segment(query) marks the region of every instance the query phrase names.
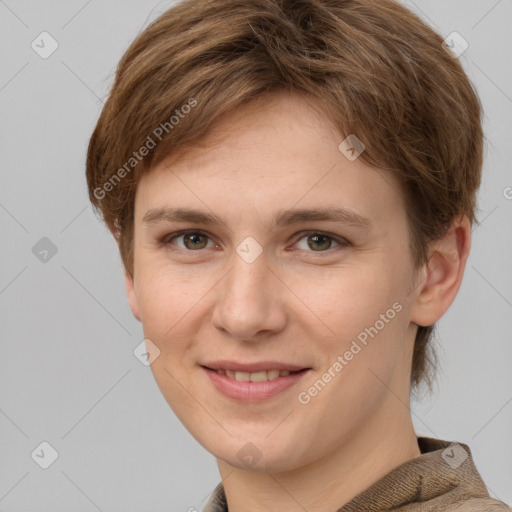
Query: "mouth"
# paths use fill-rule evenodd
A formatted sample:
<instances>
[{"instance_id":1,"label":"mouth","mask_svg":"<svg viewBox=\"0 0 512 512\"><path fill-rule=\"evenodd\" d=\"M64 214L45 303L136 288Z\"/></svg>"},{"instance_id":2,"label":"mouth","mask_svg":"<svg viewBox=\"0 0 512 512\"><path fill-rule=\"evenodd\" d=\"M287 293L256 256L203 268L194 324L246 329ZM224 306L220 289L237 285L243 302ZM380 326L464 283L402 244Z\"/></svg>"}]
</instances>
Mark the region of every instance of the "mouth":
<instances>
[{"instance_id":1,"label":"mouth","mask_svg":"<svg viewBox=\"0 0 512 512\"><path fill-rule=\"evenodd\" d=\"M286 377L290 375L299 373L308 369L305 369L296 371L272 369L273 370L264 370L255 372L235 371L227 369L219 369L215 370L211 369L213 371L215 371L220 375L226 376L227 378L241 382L262 382L274 380L280 377Z\"/></svg>"},{"instance_id":2,"label":"mouth","mask_svg":"<svg viewBox=\"0 0 512 512\"><path fill-rule=\"evenodd\" d=\"M242 365L234 363L200 365L216 389L225 396L241 401L255 402L269 399L296 384L306 374L312 369L290 365L272 364L261 363L254 365Z\"/></svg>"}]
</instances>

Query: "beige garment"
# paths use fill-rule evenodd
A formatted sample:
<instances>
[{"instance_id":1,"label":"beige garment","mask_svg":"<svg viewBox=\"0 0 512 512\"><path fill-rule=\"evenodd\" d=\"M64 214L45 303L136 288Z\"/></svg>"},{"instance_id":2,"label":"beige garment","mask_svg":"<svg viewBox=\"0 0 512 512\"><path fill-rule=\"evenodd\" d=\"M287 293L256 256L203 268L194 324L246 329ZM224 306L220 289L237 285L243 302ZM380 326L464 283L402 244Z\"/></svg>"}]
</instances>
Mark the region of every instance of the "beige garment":
<instances>
[{"instance_id":1,"label":"beige garment","mask_svg":"<svg viewBox=\"0 0 512 512\"><path fill-rule=\"evenodd\" d=\"M454 443L426 437L417 437L421 455L402 464L394 469L336 511L339 512L512 512L512 509L503 502L490 498L487 489L475 467L469 447L461 443ZM225 493L221 482L215 489L202 512L228 512Z\"/></svg>"}]
</instances>

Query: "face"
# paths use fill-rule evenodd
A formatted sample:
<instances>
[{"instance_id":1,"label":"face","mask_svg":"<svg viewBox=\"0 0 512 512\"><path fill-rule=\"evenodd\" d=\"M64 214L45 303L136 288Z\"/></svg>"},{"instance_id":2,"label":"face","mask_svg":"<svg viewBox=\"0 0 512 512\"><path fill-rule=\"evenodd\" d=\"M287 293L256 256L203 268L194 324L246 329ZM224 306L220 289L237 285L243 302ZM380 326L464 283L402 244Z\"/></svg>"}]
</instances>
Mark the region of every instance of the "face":
<instances>
[{"instance_id":1,"label":"face","mask_svg":"<svg viewBox=\"0 0 512 512\"><path fill-rule=\"evenodd\" d=\"M409 414L396 397L407 400L414 330L411 323L413 274L405 206L397 180L388 172L371 168L359 158L351 162L338 147L343 140L321 111L321 105L292 94L276 93L225 117L203 144L178 157L169 158L145 175L138 186L135 203L134 246L134 280L127 276L127 290L133 313L143 324L144 336L161 351L150 367L166 400L191 434L218 459L235 467L285 471L316 462L359 436L375 435L397 407Z\"/></svg>"}]
</instances>

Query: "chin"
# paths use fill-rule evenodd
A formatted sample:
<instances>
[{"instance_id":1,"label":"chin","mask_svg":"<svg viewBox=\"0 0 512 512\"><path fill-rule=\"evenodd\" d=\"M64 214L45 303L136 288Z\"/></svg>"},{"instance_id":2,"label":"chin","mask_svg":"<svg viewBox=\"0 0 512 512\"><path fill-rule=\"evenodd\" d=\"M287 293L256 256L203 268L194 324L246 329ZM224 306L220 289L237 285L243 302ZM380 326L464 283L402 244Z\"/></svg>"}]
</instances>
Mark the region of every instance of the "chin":
<instances>
[{"instance_id":1,"label":"chin","mask_svg":"<svg viewBox=\"0 0 512 512\"><path fill-rule=\"evenodd\" d=\"M220 446L218 439L203 444L203 447L218 459L231 466L241 470L257 472L279 473L293 470L303 465L298 458L297 448L298 442L293 441L291 437L287 437L270 441L266 434L259 437L250 437L241 435L236 438L230 438L225 440L225 446Z\"/></svg>"}]
</instances>

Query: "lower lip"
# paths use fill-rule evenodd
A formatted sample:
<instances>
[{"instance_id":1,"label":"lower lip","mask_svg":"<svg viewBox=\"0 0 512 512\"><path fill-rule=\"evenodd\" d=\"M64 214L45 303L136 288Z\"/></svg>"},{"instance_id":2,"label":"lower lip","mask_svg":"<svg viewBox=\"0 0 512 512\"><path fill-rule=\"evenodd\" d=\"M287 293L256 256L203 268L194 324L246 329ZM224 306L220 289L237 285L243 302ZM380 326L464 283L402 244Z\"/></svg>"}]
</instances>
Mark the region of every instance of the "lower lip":
<instances>
[{"instance_id":1,"label":"lower lip","mask_svg":"<svg viewBox=\"0 0 512 512\"><path fill-rule=\"evenodd\" d=\"M251 402L256 402L268 399L278 394L296 384L310 370L305 370L285 376L279 376L278 378L261 382L246 382L228 378L227 376L219 374L214 370L202 367L212 382L216 389L226 396L240 401Z\"/></svg>"}]
</instances>

